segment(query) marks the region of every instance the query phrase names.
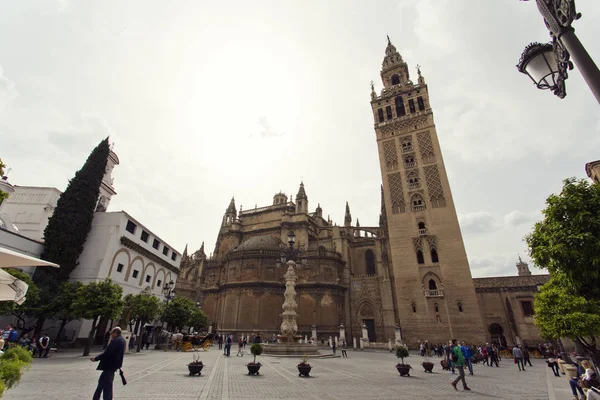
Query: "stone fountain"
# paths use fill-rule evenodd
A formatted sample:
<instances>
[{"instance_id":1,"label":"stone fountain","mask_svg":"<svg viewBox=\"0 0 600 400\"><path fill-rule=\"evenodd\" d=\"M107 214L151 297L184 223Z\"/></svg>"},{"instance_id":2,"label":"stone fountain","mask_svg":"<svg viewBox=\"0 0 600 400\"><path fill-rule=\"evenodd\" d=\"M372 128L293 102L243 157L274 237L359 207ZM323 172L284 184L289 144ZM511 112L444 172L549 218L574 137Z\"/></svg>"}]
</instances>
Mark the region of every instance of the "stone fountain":
<instances>
[{"instance_id":1,"label":"stone fountain","mask_svg":"<svg viewBox=\"0 0 600 400\"><path fill-rule=\"evenodd\" d=\"M296 313L297 307L295 285L296 285L295 262L291 260L287 261L288 269L284 276L286 283L286 288L284 294L285 299L281 309L285 310L280 315L283 320L281 324L281 334L277 336L278 343L272 344L268 344L264 346L264 353L274 355L314 356L319 355L318 346L314 344L301 343L302 336L296 336L298 330L297 319L298 314Z\"/></svg>"}]
</instances>

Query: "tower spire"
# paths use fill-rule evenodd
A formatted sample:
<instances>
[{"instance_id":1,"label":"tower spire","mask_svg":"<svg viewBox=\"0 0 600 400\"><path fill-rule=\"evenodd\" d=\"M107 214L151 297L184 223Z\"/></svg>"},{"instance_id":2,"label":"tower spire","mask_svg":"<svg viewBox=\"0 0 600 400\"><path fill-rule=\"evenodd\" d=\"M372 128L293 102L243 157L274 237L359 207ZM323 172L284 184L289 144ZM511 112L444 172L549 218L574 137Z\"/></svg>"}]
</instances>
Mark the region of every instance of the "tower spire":
<instances>
[{"instance_id":1,"label":"tower spire","mask_svg":"<svg viewBox=\"0 0 600 400\"><path fill-rule=\"evenodd\" d=\"M347 226L351 226L352 224L352 219L351 215L348 200L346 203L345 217L344 220L344 225Z\"/></svg>"}]
</instances>

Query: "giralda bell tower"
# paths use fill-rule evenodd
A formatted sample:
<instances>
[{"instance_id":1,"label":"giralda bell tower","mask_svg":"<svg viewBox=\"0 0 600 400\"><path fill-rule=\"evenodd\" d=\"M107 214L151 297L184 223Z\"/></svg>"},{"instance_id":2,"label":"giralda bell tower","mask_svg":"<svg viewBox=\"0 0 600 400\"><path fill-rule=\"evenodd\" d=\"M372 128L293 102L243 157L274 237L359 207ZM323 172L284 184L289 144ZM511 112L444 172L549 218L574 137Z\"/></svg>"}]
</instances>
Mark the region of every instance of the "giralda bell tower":
<instances>
[{"instance_id":1,"label":"giralda bell tower","mask_svg":"<svg viewBox=\"0 0 600 400\"><path fill-rule=\"evenodd\" d=\"M389 236L389 251L393 274L397 314L404 341L411 345L419 341L446 342L453 337L472 343L480 343L485 340L485 333L464 245L430 105L427 85L419 69L417 84L410 81L408 67L388 38L381 73L383 88L378 96L372 85L371 102L380 161Z\"/></svg>"}]
</instances>

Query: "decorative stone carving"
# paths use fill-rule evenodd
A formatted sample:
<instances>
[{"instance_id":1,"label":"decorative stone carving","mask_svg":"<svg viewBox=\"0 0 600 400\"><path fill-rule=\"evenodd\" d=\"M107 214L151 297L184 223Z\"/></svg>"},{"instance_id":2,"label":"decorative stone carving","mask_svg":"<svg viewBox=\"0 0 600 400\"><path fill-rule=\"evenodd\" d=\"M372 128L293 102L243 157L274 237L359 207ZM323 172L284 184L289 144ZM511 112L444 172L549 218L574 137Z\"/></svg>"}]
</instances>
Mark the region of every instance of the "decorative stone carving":
<instances>
[{"instance_id":1,"label":"decorative stone carving","mask_svg":"<svg viewBox=\"0 0 600 400\"><path fill-rule=\"evenodd\" d=\"M294 337L298 329L297 323L296 319L297 315L296 311L297 307L295 286L296 280L296 275L294 269L295 262L291 261L287 261L288 269L285 275L286 285L286 289L284 295L285 300L282 306L284 312L280 315L283 319L281 326L281 332L282 336L286 337L288 342L294 342Z\"/></svg>"}]
</instances>

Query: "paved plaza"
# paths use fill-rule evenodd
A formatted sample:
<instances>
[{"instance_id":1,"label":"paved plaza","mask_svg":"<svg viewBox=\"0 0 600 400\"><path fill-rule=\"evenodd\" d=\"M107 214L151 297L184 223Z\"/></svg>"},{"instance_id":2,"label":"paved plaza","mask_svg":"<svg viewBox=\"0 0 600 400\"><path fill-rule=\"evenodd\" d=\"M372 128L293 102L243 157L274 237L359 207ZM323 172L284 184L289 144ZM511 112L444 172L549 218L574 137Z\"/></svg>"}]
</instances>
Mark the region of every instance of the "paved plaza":
<instances>
[{"instance_id":1,"label":"paved plaza","mask_svg":"<svg viewBox=\"0 0 600 400\"><path fill-rule=\"evenodd\" d=\"M547 399L566 400L571 398L566 378L553 377L543 360L532 360L534 365L523 372L518 371L512 360L502 360L498 369L476 364L474 376L466 375L471 392L455 391L449 384L453 374L441 370L438 357L431 358L436 364L433 374L424 373L421 367L422 358L414 355L406 359L414 368L410 377L400 377L394 366L397 361L393 353L348 351L349 358L314 359L310 361L313 368L310 378L299 378L296 366L298 358L276 358L264 356L259 357L262 367L259 376L248 376L245 364L253 358L248 353L242 358L235 356L236 349L226 358L215 346L207 352L198 352L206 365L201 376L189 377L186 365L192 358L192 353L148 351L126 355L124 368L129 384L123 387L117 375L115 379L115 399L142 399L273 400L277 399L352 400L460 398L533 399ZM65 352L52 355L49 359L35 359L31 369L26 372L20 384L4 394L7 400L24 400L45 399L78 400L91 398L100 372L95 370L97 364L80 355L80 350Z\"/></svg>"}]
</instances>

